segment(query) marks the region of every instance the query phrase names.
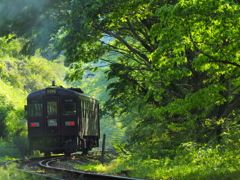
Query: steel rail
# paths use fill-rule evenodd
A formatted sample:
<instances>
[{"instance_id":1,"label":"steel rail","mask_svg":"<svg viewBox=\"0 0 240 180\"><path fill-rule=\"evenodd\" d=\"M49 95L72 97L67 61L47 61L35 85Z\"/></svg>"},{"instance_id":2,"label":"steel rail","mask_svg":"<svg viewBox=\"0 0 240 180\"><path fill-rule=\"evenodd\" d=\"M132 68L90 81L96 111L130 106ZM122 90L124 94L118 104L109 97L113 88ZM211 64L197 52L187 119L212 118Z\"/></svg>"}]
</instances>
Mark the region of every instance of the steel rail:
<instances>
[{"instance_id":1,"label":"steel rail","mask_svg":"<svg viewBox=\"0 0 240 180\"><path fill-rule=\"evenodd\" d=\"M30 171L22 170L24 169L14 168L18 171L26 176L26 178L30 177L31 178L37 179L52 180L63 180L65 179L49 176L48 176L44 174L35 173ZM23 162L27 160L36 160L47 159L45 158L39 157L38 158L24 159L18 160L6 161L8 162L4 163L5 167L7 167L11 165L9 164L15 163L19 163Z\"/></svg>"},{"instance_id":2,"label":"steel rail","mask_svg":"<svg viewBox=\"0 0 240 180\"><path fill-rule=\"evenodd\" d=\"M83 171L75 170L66 169L62 168L52 167L50 164L56 161L56 159L50 159L48 160L43 160L39 162L39 166L45 169L46 170L51 170L63 172L69 174L74 176L72 177L76 177L79 178L83 180L107 180L111 179L128 180L143 180L138 178L134 178L128 177L118 176L103 174L92 173Z\"/></svg>"}]
</instances>

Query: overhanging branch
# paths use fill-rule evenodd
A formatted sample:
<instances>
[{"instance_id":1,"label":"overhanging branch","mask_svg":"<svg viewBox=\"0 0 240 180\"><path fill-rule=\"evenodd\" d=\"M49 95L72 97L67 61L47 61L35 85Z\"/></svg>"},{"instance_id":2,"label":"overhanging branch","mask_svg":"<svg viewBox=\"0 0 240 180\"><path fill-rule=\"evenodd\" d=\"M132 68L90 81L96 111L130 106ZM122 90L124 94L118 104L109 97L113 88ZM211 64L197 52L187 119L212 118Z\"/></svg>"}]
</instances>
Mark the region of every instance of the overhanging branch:
<instances>
[{"instance_id":1,"label":"overhanging branch","mask_svg":"<svg viewBox=\"0 0 240 180\"><path fill-rule=\"evenodd\" d=\"M227 106L229 107L225 109L225 110L220 117L220 118L224 118L228 117L228 116L236 107L240 105L240 96L239 96L229 105L231 106Z\"/></svg>"},{"instance_id":2,"label":"overhanging branch","mask_svg":"<svg viewBox=\"0 0 240 180\"><path fill-rule=\"evenodd\" d=\"M240 64L237 63L224 60L219 60L212 56L206 53L202 50L195 44L198 43L194 41L192 36L191 33L192 32L189 32L191 41L192 41L193 45L197 51L201 53L210 59L212 60L208 62L216 62L225 64L229 64L237 67L240 67Z\"/></svg>"},{"instance_id":3,"label":"overhanging branch","mask_svg":"<svg viewBox=\"0 0 240 180\"><path fill-rule=\"evenodd\" d=\"M117 39L122 43L132 52L140 56L144 61L148 61L148 57L144 54L139 51L131 46L130 44L121 37L119 36L115 33L109 31L104 28L98 24L95 23L94 26L95 28L100 30L112 37L116 38Z\"/></svg>"}]
</instances>

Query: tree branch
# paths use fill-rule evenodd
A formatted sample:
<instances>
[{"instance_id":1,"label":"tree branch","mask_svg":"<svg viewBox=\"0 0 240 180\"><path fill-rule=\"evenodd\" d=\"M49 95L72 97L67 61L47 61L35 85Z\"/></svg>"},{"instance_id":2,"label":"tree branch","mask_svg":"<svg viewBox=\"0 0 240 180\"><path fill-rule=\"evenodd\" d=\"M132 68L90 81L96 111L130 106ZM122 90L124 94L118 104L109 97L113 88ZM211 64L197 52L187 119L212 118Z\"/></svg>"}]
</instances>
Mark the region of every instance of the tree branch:
<instances>
[{"instance_id":1,"label":"tree branch","mask_svg":"<svg viewBox=\"0 0 240 180\"><path fill-rule=\"evenodd\" d=\"M228 117L228 116L236 107L240 105L240 96L238 96L225 110L221 115L220 118L224 118Z\"/></svg>"},{"instance_id":2,"label":"tree branch","mask_svg":"<svg viewBox=\"0 0 240 180\"><path fill-rule=\"evenodd\" d=\"M94 26L95 28L100 30L112 37L116 38L117 39L126 46L129 50L137 55L139 55L145 62L148 61L148 57L144 54L141 53L141 52L134 48L126 41L121 37L119 36L115 33L109 31L104 28L98 24L95 23Z\"/></svg>"},{"instance_id":3,"label":"tree branch","mask_svg":"<svg viewBox=\"0 0 240 180\"><path fill-rule=\"evenodd\" d=\"M131 23L129 19L130 18L126 18L127 22L127 26L128 25L130 29L133 34L133 35L143 46L144 48L148 50L148 52L152 53L154 51L153 48L152 48L139 36L134 28Z\"/></svg>"},{"instance_id":4,"label":"tree branch","mask_svg":"<svg viewBox=\"0 0 240 180\"><path fill-rule=\"evenodd\" d=\"M219 62L225 64L231 64L232 65L240 68L240 64L235 63L233 62L221 60L215 60L211 61L208 62Z\"/></svg>"},{"instance_id":5,"label":"tree branch","mask_svg":"<svg viewBox=\"0 0 240 180\"><path fill-rule=\"evenodd\" d=\"M112 50L117 53L121 54L128 58L133 60L134 61L140 65L138 66L145 66L145 68L143 67L139 69L134 69L137 70L144 70L153 72L155 71L151 68L149 67L151 66L147 66L145 62L143 63L139 60L137 59L133 56L127 53L128 51L124 49L119 48L111 45L104 42L101 42L104 44L114 49ZM104 61L109 62L108 60L101 58L100 59ZM124 52L125 51L127 52Z\"/></svg>"},{"instance_id":6,"label":"tree branch","mask_svg":"<svg viewBox=\"0 0 240 180\"><path fill-rule=\"evenodd\" d=\"M198 51L210 59L211 59L213 60L208 62L217 62L225 64L229 64L237 67L240 67L240 64L233 62L221 60L219 60L212 56L206 53L202 50L199 48L198 47L196 44L196 43L193 39L191 33L188 34L190 34L190 38L193 44L197 51Z\"/></svg>"}]
</instances>

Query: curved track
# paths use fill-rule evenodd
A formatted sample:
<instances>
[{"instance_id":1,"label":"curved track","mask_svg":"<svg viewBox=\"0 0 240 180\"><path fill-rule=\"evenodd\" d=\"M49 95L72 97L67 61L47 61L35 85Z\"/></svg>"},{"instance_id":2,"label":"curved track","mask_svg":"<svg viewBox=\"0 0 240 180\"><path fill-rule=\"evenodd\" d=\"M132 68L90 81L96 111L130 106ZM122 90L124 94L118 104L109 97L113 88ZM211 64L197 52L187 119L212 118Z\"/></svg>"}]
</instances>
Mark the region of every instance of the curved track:
<instances>
[{"instance_id":1,"label":"curved track","mask_svg":"<svg viewBox=\"0 0 240 180\"><path fill-rule=\"evenodd\" d=\"M52 164L58 163L56 162L66 159L66 157L62 156L54 156L56 157L46 158L32 158L28 160L27 159L28 163L34 163L36 167L34 168L38 168L37 165L44 169L44 172L38 173L26 171L24 165L20 168L17 169L31 176L36 176L37 179L48 179L69 180L79 179L84 180L106 180L110 179L129 180L139 180L141 179L126 177L118 176L103 174L101 174L89 172L74 170L67 169L56 167L55 168ZM5 164L7 165L13 162L18 163L22 163L26 162L26 160L19 160L15 161L11 161ZM57 175L58 177L55 176Z\"/></svg>"},{"instance_id":2,"label":"curved track","mask_svg":"<svg viewBox=\"0 0 240 180\"><path fill-rule=\"evenodd\" d=\"M47 171L56 171L62 174L64 174L64 177L67 179L73 179L90 180L106 180L111 179L128 180L141 180L139 179L127 177L117 176L102 174L93 173L82 171L78 171L66 169L54 167L51 166L51 164L59 160L55 158L53 159L51 159L43 160L39 162L39 166L43 168Z\"/></svg>"},{"instance_id":3,"label":"curved track","mask_svg":"<svg viewBox=\"0 0 240 180\"><path fill-rule=\"evenodd\" d=\"M37 173L27 170L18 167L19 168L16 168L19 172L21 175L22 176L23 174L26 179L30 179L47 180L64 180L64 179L51 176L48 176L44 174ZM43 159L47 159L46 158L40 157L39 158L35 158L20 160L7 161L4 165L7 167L14 163L17 164L21 164L27 161L38 161Z\"/></svg>"}]
</instances>

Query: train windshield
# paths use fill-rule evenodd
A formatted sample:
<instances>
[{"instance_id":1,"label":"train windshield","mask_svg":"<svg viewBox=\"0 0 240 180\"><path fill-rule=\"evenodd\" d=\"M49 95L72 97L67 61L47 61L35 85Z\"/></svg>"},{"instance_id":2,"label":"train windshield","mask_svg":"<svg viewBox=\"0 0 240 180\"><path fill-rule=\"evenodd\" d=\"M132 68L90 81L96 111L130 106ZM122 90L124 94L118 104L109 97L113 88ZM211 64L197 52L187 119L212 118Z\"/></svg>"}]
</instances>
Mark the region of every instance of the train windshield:
<instances>
[{"instance_id":1,"label":"train windshield","mask_svg":"<svg viewBox=\"0 0 240 180\"><path fill-rule=\"evenodd\" d=\"M31 100L30 102L29 100L28 111L28 115L31 116L37 117L38 116L42 116L42 102L39 100Z\"/></svg>"},{"instance_id":2,"label":"train windshield","mask_svg":"<svg viewBox=\"0 0 240 180\"><path fill-rule=\"evenodd\" d=\"M75 115L76 113L76 102L72 99L64 99L63 102L63 115Z\"/></svg>"},{"instance_id":3,"label":"train windshield","mask_svg":"<svg viewBox=\"0 0 240 180\"><path fill-rule=\"evenodd\" d=\"M47 115L57 115L57 102L55 101L48 101L47 104Z\"/></svg>"}]
</instances>

